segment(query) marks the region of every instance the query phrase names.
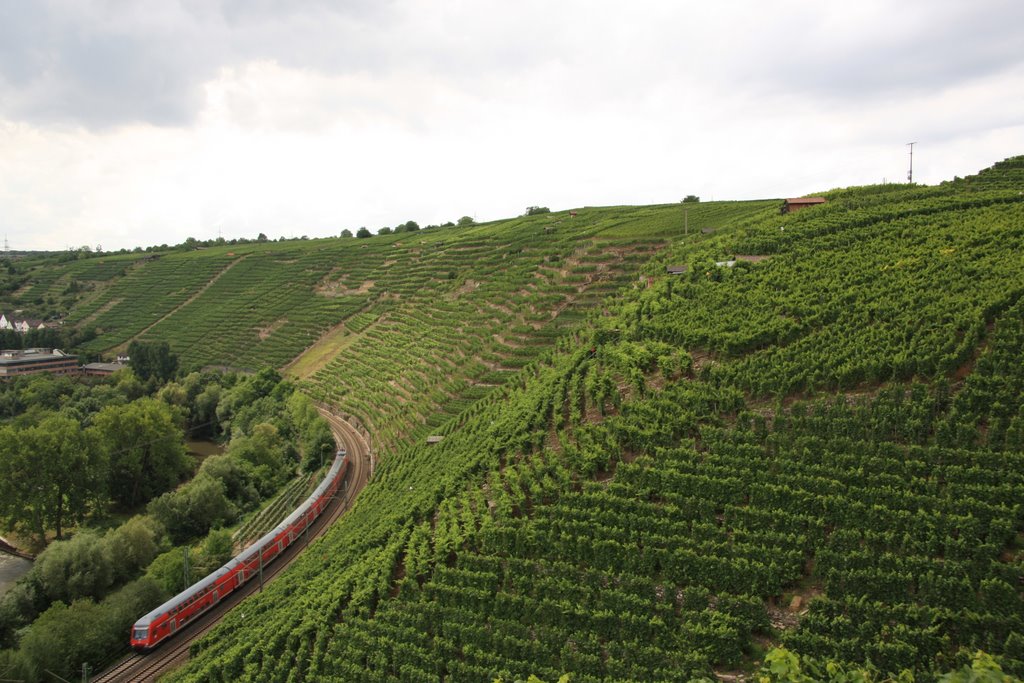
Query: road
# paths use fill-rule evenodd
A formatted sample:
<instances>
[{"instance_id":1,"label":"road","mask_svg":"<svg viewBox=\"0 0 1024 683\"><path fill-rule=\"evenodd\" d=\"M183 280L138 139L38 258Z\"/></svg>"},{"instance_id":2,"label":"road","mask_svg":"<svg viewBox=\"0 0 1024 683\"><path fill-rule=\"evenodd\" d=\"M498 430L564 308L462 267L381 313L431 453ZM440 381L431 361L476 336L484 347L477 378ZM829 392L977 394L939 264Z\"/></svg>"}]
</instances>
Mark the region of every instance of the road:
<instances>
[{"instance_id":1,"label":"road","mask_svg":"<svg viewBox=\"0 0 1024 683\"><path fill-rule=\"evenodd\" d=\"M229 610L260 589L259 580L251 580L187 626L178 631L175 636L148 654L131 653L92 680L96 683L110 683L151 681L188 661L190 644L214 627ZM309 541L320 536L350 507L351 503L366 484L371 473L370 450L364 438L344 420L321 407L320 412L330 425L338 444L346 448L350 459L350 467L338 495L310 527L305 539L299 538L263 571L264 584L271 582L282 571L305 549ZM128 633L124 638L127 645Z\"/></svg>"}]
</instances>

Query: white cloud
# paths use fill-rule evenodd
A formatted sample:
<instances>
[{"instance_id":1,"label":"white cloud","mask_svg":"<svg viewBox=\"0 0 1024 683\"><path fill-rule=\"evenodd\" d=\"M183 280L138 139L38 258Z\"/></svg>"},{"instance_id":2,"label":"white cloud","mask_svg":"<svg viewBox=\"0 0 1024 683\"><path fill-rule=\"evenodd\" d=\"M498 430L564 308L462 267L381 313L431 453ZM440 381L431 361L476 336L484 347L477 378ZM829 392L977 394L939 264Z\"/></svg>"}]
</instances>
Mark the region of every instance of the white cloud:
<instances>
[{"instance_id":1,"label":"white cloud","mask_svg":"<svg viewBox=\"0 0 1024 683\"><path fill-rule=\"evenodd\" d=\"M514 215L533 203L562 208L591 204L670 202L690 193L718 199L792 195L859 183L900 180L906 172L906 142L916 139L915 179L930 183L968 173L1024 150L1024 101L1008 95L1024 91L1024 56L1014 52L1018 8L1001 0L967 6L955 2L863 3L842 7L819 3L717 3L696 7L656 2L479 3L418 1L397 3L299 3L279 11L275 4L212 3L135 5L120 13L77 3L50 5L37 16L13 17L38 28L39 42L0 46L0 225L15 248L55 248L84 243L113 248L214 237L326 235L362 225L374 228L413 219L424 225L475 213L481 220Z\"/></svg>"}]
</instances>

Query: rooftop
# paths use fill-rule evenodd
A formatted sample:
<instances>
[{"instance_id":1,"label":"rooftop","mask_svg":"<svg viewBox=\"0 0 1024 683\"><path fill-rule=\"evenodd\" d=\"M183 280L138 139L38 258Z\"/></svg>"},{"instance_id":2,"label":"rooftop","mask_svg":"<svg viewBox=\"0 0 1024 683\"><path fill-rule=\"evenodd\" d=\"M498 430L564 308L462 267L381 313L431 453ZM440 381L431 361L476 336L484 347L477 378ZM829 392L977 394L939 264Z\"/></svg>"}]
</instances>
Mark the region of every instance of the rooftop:
<instances>
[{"instance_id":1,"label":"rooftop","mask_svg":"<svg viewBox=\"0 0 1024 683\"><path fill-rule=\"evenodd\" d=\"M0 360L38 359L41 358L75 358L75 356L67 354L58 349L40 348L29 348L27 349L10 349L0 350Z\"/></svg>"},{"instance_id":2,"label":"rooftop","mask_svg":"<svg viewBox=\"0 0 1024 683\"><path fill-rule=\"evenodd\" d=\"M123 363L113 362L96 362L83 365L83 369L90 371L111 372L116 372L129 366Z\"/></svg>"}]
</instances>

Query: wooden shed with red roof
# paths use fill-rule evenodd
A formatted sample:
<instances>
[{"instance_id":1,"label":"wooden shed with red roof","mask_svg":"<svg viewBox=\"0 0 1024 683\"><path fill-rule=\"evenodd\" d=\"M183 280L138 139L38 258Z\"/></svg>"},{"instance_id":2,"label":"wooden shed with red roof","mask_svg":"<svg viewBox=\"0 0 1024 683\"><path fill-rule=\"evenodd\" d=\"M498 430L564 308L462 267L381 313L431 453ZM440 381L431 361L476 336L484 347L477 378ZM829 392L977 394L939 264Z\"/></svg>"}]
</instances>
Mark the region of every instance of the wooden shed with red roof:
<instances>
[{"instance_id":1,"label":"wooden shed with red roof","mask_svg":"<svg viewBox=\"0 0 1024 683\"><path fill-rule=\"evenodd\" d=\"M785 214L809 207L826 203L826 199L822 197L805 197L801 198L794 198L786 199L781 209L781 213Z\"/></svg>"}]
</instances>

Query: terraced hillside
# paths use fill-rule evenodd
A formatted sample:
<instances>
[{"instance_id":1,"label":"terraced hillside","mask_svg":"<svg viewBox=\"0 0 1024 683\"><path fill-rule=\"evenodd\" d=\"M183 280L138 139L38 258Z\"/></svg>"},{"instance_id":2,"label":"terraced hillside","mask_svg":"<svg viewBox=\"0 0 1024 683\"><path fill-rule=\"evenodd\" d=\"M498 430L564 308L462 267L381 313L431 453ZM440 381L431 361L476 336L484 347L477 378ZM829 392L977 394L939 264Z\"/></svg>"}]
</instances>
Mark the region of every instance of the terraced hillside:
<instances>
[{"instance_id":1,"label":"terraced hillside","mask_svg":"<svg viewBox=\"0 0 1024 683\"><path fill-rule=\"evenodd\" d=\"M92 297L97 287L102 288L109 282L122 276L140 260L138 255L113 255L75 260L76 254L39 254L8 256L7 272L0 271L0 308L9 313L19 310L26 311L29 317L51 319L67 311L68 307Z\"/></svg>"},{"instance_id":2,"label":"terraced hillside","mask_svg":"<svg viewBox=\"0 0 1024 683\"><path fill-rule=\"evenodd\" d=\"M567 212L526 217L496 223L359 239L332 239L230 246L130 260L117 256L115 276L94 286L71 311L72 324L97 327L100 333L85 349L110 353L125 347L130 339L167 340L186 366L223 365L247 368L286 366L293 376L308 379L308 393L365 423L379 447L421 438L503 383L606 297L635 278L657 248L684 235L684 215L674 206L583 209L572 219ZM693 206L686 220L698 240L699 228L774 210L775 202L727 202Z\"/></svg>"},{"instance_id":3,"label":"terraced hillside","mask_svg":"<svg viewBox=\"0 0 1024 683\"><path fill-rule=\"evenodd\" d=\"M1024 158L1017 157L972 178L935 187L883 186L834 191L827 205L784 216L766 211L725 223L700 240L674 242L643 269L650 280L634 281L509 379L436 430L445 440L430 446L416 442L387 454L353 510L290 573L202 641L176 680L512 680L574 672L574 680L687 680L701 676L736 677L757 667L767 647L783 644L803 655L873 666L880 673L912 669L922 681L965 662L982 648L1018 677L1024 673L1024 262ZM502 304L520 325L522 348L541 316L527 305ZM329 364L314 375L314 388L346 376L344 364ZM390 326L381 314L355 335ZM665 264L687 264L683 275L666 275ZM464 348L443 345L433 364ZM463 282L447 291L464 297L474 291ZM599 256L588 244L575 257ZM413 345L415 325L400 332Z\"/></svg>"}]
</instances>

